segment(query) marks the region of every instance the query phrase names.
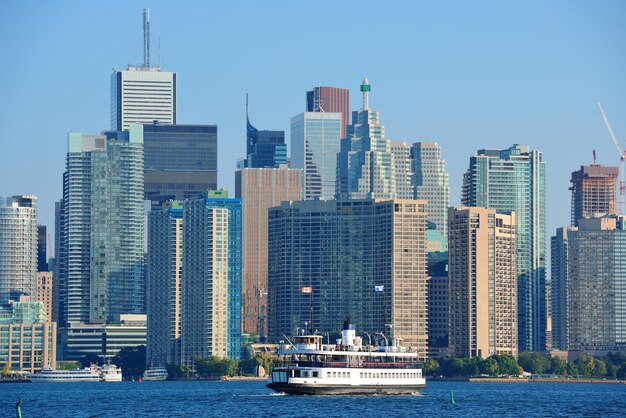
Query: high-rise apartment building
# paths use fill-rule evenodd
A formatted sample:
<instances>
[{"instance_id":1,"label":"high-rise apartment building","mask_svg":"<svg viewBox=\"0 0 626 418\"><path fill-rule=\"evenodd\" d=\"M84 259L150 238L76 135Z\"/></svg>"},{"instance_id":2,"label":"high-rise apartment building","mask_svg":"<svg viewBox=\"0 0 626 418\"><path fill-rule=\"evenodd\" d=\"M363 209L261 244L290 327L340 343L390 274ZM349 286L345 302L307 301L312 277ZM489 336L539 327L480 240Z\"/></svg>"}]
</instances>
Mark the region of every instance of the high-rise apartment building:
<instances>
[{"instance_id":1,"label":"high-rise apartment building","mask_svg":"<svg viewBox=\"0 0 626 418\"><path fill-rule=\"evenodd\" d=\"M148 230L147 277L147 312L148 316L147 331L146 364L150 367L164 367L168 364L180 364L181 305L182 289L183 247L183 204L179 201L171 201L163 210L154 210L149 213Z\"/></svg>"},{"instance_id":2,"label":"high-rise apartment building","mask_svg":"<svg viewBox=\"0 0 626 418\"><path fill-rule=\"evenodd\" d=\"M269 303L268 330L270 340L276 341L293 334L300 328L336 335L347 315L352 316L352 322L371 335L379 331L401 340L404 345L417 349L421 357L427 357L428 323L425 201L407 200L333 200L286 202L269 210L269 237L268 260Z\"/></svg>"},{"instance_id":3,"label":"high-rise apartment building","mask_svg":"<svg viewBox=\"0 0 626 418\"><path fill-rule=\"evenodd\" d=\"M390 150L393 157L395 173L396 195L397 199L414 199L415 197L412 185L412 179L413 175L412 170L412 164L410 156L410 148L406 142L400 141L390 141Z\"/></svg>"},{"instance_id":4,"label":"high-rise apartment building","mask_svg":"<svg viewBox=\"0 0 626 418\"><path fill-rule=\"evenodd\" d=\"M217 143L218 129L216 125L165 125L157 123L143 125L144 166L145 184L144 182L145 199L152 201L152 209L159 209L163 203L169 200L181 200L198 197L207 190L217 188Z\"/></svg>"},{"instance_id":5,"label":"high-rise apartment building","mask_svg":"<svg viewBox=\"0 0 626 418\"><path fill-rule=\"evenodd\" d=\"M579 219L578 230L568 231L568 272L566 285L567 291L567 350L582 351L594 355L605 355L609 352L626 351L626 266L622 260L626 260L626 230L623 216L606 216L601 218Z\"/></svg>"},{"instance_id":6,"label":"high-rise apartment building","mask_svg":"<svg viewBox=\"0 0 626 418\"><path fill-rule=\"evenodd\" d=\"M448 297L449 289L448 266L448 252L428 252L427 256L428 264L428 339L429 357L442 357L446 354L446 350L448 346L449 320L448 306L449 302Z\"/></svg>"},{"instance_id":7,"label":"high-rise apartment building","mask_svg":"<svg viewBox=\"0 0 626 418\"><path fill-rule=\"evenodd\" d=\"M517 356L518 351L517 334L517 217L515 213L503 214L491 209L468 207L450 207L449 212L449 337L449 348L451 355L459 357L479 357L486 358L494 354Z\"/></svg>"},{"instance_id":8,"label":"high-rise apartment building","mask_svg":"<svg viewBox=\"0 0 626 418\"><path fill-rule=\"evenodd\" d=\"M505 150L479 150L476 156L471 157L468 171L463 175L462 204L469 207L479 207L495 209L502 212L514 211L517 216L518 238L517 253L518 287L518 333L519 351L540 351L545 349L546 312L545 293L546 244L545 239L546 216L545 207L545 166L541 151L531 149L527 146L515 145Z\"/></svg>"},{"instance_id":9,"label":"high-rise apartment building","mask_svg":"<svg viewBox=\"0 0 626 418\"><path fill-rule=\"evenodd\" d=\"M284 136L284 131L262 130L258 130L251 124L248 116L247 103L246 104L246 132L247 136L246 147L246 155L242 167L237 168L278 168L280 165L287 164L287 149Z\"/></svg>"},{"instance_id":10,"label":"high-rise apartment building","mask_svg":"<svg viewBox=\"0 0 626 418\"><path fill-rule=\"evenodd\" d=\"M593 217L599 214L616 214L616 183L618 175L618 167L607 167L596 164L586 166L581 166L580 170L572 172L570 190L572 191L571 210L571 226L578 226L578 220L587 217Z\"/></svg>"},{"instance_id":11,"label":"high-rise apartment building","mask_svg":"<svg viewBox=\"0 0 626 418\"><path fill-rule=\"evenodd\" d=\"M334 199L337 173L337 154L340 150L340 145L342 118L341 113L331 112L305 112L291 118L291 156L290 167L302 170L302 197L306 200L327 200Z\"/></svg>"},{"instance_id":12,"label":"high-rise apartment building","mask_svg":"<svg viewBox=\"0 0 626 418\"><path fill-rule=\"evenodd\" d=\"M228 198L226 191L209 191L206 198L185 201L183 205L183 260L181 322L181 355L182 363L193 366L194 356L206 357L213 356L233 358L237 359L241 357L241 251L242 245L241 222L241 200Z\"/></svg>"},{"instance_id":13,"label":"high-rise apartment building","mask_svg":"<svg viewBox=\"0 0 626 418\"><path fill-rule=\"evenodd\" d=\"M414 194L413 198L427 200L427 204L428 220L434 224L436 230L440 232L441 236L447 240L448 214L448 208L450 205L450 194L449 177L445 167L445 162L442 157L441 152L441 148L437 142L416 142L411 147L411 170L413 177L411 182L414 190Z\"/></svg>"},{"instance_id":14,"label":"high-rise apartment building","mask_svg":"<svg viewBox=\"0 0 626 418\"><path fill-rule=\"evenodd\" d=\"M568 289L569 243L569 234L578 229L575 227L564 227L556 229L556 235L551 237L551 288L552 292L551 299L552 333L552 349L567 350L569 345L568 340L568 309L569 295Z\"/></svg>"},{"instance_id":15,"label":"high-rise apartment building","mask_svg":"<svg viewBox=\"0 0 626 418\"><path fill-rule=\"evenodd\" d=\"M71 131L68 137L68 151L63 186L63 197L59 210L59 305L63 310L58 314L62 326L76 322L102 323L115 320L122 313L144 313L144 280L143 257L144 246L143 193L143 125L131 125L129 131L107 132L101 135L85 135Z\"/></svg>"},{"instance_id":16,"label":"high-rise apartment building","mask_svg":"<svg viewBox=\"0 0 626 418\"><path fill-rule=\"evenodd\" d=\"M341 113L342 117L341 130L341 138L346 138L346 128L349 123L350 113L350 98L349 89L333 87L321 86L306 92L306 112L336 112Z\"/></svg>"},{"instance_id":17,"label":"high-rise apartment building","mask_svg":"<svg viewBox=\"0 0 626 418\"><path fill-rule=\"evenodd\" d=\"M352 113L352 124L347 127L347 137L341 140L341 150L337 158L336 197L344 199L391 199L398 198L394 155L391 150L391 143L384 135L384 126L379 123L379 112L369 109L369 94L371 87L366 77L360 87L363 95L363 104L361 109Z\"/></svg>"},{"instance_id":18,"label":"high-rise apartment building","mask_svg":"<svg viewBox=\"0 0 626 418\"><path fill-rule=\"evenodd\" d=\"M46 271L39 271L37 274L37 290L36 297L30 300L42 302L45 310L47 321L54 321L55 315L53 305L53 273Z\"/></svg>"},{"instance_id":19,"label":"high-rise apartment building","mask_svg":"<svg viewBox=\"0 0 626 418\"><path fill-rule=\"evenodd\" d=\"M247 168L235 171L235 197L242 200L243 240L243 257L242 282L243 298L242 302L243 310L243 331L256 334L263 338L267 336L267 302L268 284L267 280L268 268L267 262L268 254L268 209L285 201L300 200L302 192L301 185L302 170L292 169L285 166L279 168Z\"/></svg>"},{"instance_id":20,"label":"high-rise apartment building","mask_svg":"<svg viewBox=\"0 0 626 418\"><path fill-rule=\"evenodd\" d=\"M115 69L111 76L111 121L110 130L115 131L128 130L130 125L134 123L145 124L151 124L156 121L160 124L176 124L176 112L177 80L176 73L164 71L157 67L153 67L147 66L130 66L125 70L119 70Z\"/></svg>"},{"instance_id":21,"label":"high-rise apartment building","mask_svg":"<svg viewBox=\"0 0 626 418\"><path fill-rule=\"evenodd\" d=\"M38 240L37 209L37 200L36 196L18 196L0 197L0 303L6 303L10 300L18 300L21 295L35 296L37 284L37 262Z\"/></svg>"}]
</instances>

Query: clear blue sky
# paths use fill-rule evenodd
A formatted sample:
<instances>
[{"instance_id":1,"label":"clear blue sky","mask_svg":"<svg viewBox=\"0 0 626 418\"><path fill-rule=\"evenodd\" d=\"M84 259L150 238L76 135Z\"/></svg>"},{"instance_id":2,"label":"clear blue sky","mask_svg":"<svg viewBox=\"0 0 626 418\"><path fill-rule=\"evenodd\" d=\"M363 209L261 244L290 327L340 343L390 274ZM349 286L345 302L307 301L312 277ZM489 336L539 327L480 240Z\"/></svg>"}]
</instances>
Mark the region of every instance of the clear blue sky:
<instances>
[{"instance_id":1,"label":"clear blue sky","mask_svg":"<svg viewBox=\"0 0 626 418\"><path fill-rule=\"evenodd\" d=\"M626 1L431 1L427 2L269 1L205 2L66 1L60 2L5 1L0 3L0 77L3 86L0 96L0 195L33 194L39 196L40 222L54 228L54 202L61 198L67 131L98 133L109 128L110 104L109 79L112 68L142 62L142 7L151 7L153 63L160 38L163 69L179 73L178 122L219 125L219 185L233 191L235 162L245 151L245 92L250 94L251 121L258 129L283 129L289 139L290 118L304 110L305 91L318 84L350 88L353 110L360 106L358 87L365 73L373 86L369 106L379 111L389 139L407 141L432 140L441 143L451 181L452 204L459 204L462 176L471 155L481 148L505 148L516 142L543 150L548 170L548 237L556 227L568 224L570 207L569 180L571 171L591 162L594 147L600 163L616 165L619 159L595 103L601 100L624 147L626 143Z\"/></svg>"}]
</instances>

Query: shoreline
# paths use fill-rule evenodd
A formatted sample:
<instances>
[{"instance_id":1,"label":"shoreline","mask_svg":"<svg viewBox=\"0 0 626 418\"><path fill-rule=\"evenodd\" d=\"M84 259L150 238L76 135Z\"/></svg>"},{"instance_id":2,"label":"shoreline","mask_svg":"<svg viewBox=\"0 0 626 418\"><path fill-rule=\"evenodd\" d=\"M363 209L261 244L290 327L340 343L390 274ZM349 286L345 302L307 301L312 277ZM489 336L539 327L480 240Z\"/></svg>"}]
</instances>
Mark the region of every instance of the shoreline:
<instances>
[{"instance_id":1,"label":"shoreline","mask_svg":"<svg viewBox=\"0 0 626 418\"><path fill-rule=\"evenodd\" d=\"M552 378L460 378L441 378L431 378L426 380L435 381L447 381L479 383L481 382L490 383L588 383L611 384L626 384L626 380L616 380L592 378L570 379L562 377Z\"/></svg>"}]
</instances>

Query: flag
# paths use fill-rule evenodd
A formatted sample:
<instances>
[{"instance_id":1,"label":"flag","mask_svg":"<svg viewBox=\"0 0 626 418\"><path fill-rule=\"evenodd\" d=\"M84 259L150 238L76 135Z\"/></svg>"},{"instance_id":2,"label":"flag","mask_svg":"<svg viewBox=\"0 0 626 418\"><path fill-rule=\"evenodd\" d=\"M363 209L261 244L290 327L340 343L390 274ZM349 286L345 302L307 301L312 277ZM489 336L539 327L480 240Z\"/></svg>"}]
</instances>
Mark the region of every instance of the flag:
<instances>
[{"instance_id":1,"label":"flag","mask_svg":"<svg viewBox=\"0 0 626 418\"><path fill-rule=\"evenodd\" d=\"M374 286L375 293L376 292L383 292L384 290L384 285L379 285L381 286Z\"/></svg>"},{"instance_id":2,"label":"flag","mask_svg":"<svg viewBox=\"0 0 626 418\"><path fill-rule=\"evenodd\" d=\"M313 288L311 287L302 287L301 290L302 293L311 294L312 294Z\"/></svg>"}]
</instances>

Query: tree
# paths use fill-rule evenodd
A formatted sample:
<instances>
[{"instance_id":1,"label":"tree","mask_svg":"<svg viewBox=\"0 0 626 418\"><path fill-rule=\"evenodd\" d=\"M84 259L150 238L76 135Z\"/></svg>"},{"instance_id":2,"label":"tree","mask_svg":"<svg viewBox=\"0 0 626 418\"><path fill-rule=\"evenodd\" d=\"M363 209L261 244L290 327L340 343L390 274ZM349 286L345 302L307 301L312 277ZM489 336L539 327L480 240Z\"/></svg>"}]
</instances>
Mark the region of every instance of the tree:
<instances>
[{"instance_id":1,"label":"tree","mask_svg":"<svg viewBox=\"0 0 626 418\"><path fill-rule=\"evenodd\" d=\"M542 374L549 370L551 363L549 358L541 353L537 352L524 352L519 355L518 363L524 370L534 374Z\"/></svg>"},{"instance_id":2,"label":"tree","mask_svg":"<svg viewBox=\"0 0 626 418\"><path fill-rule=\"evenodd\" d=\"M493 377L498 376L499 372L499 367L498 363L497 358L493 358L496 356L491 356L485 360L482 365L481 373L486 374Z\"/></svg>"},{"instance_id":3,"label":"tree","mask_svg":"<svg viewBox=\"0 0 626 418\"><path fill-rule=\"evenodd\" d=\"M2 376L6 377L10 375L11 373L11 367L9 363L7 361L4 366L2 372Z\"/></svg>"},{"instance_id":4,"label":"tree","mask_svg":"<svg viewBox=\"0 0 626 418\"><path fill-rule=\"evenodd\" d=\"M554 356L555 357L551 357L550 362L551 362L550 369L553 374L558 375L564 375L567 369L567 364L565 361L558 357Z\"/></svg>"},{"instance_id":5,"label":"tree","mask_svg":"<svg viewBox=\"0 0 626 418\"><path fill-rule=\"evenodd\" d=\"M435 375L439 372L440 368L440 366L438 362L434 359L429 358L425 361L424 368L424 372L428 374Z\"/></svg>"},{"instance_id":6,"label":"tree","mask_svg":"<svg viewBox=\"0 0 626 418\"><path fill-rule=\"evenodd\" d=\"M126 347L120 350L117 355L112 358L111 362L121 368L124 376L140 376L145 371L146 361L146 348L144 344L136 347Z\"/></svg>"},{"instance_id":7,"label":"tree","mask_svg":"<svg viewBox=\"0 0 626 418\"><path fill-rule=\"evenodd\" d=\"M269 353L260 353L255 356L255 360L257 365L263 367L263 368L267 374L271 374L273 370L275 362L276 362L277 358L273 355Z\"/></svg>"}]
</instances>

